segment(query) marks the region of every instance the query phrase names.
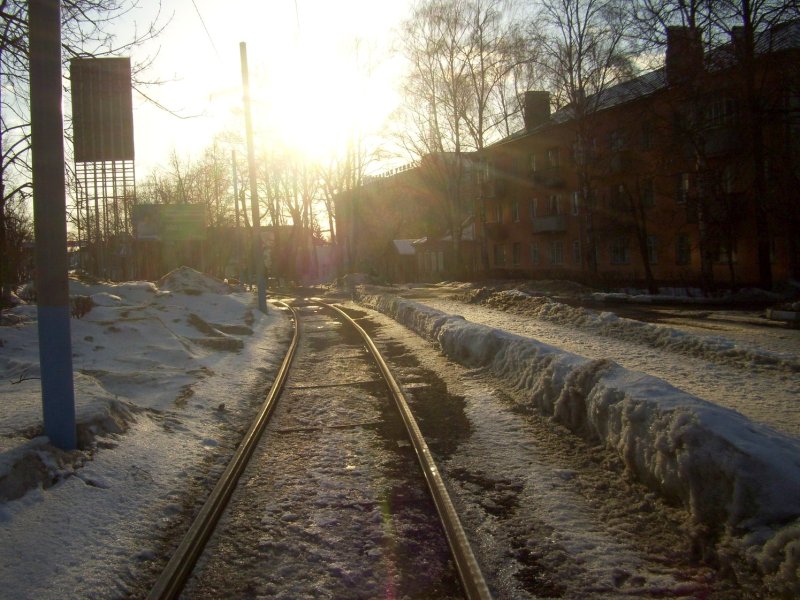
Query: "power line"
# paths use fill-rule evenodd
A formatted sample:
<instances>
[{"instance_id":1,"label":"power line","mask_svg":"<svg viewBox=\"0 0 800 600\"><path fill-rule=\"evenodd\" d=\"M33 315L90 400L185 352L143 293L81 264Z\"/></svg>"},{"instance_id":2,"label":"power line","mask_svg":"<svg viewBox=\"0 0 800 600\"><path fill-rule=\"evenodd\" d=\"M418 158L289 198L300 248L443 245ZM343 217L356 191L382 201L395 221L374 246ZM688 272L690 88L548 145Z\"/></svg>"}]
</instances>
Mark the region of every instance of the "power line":
<instances>
[{"instance_id":1,"label":"power line","mask_svg":"<svg viewBox=\"0 0 800 600\"><path fill-rule=\"evenodd\" d=\"M209 40L218 58L220 57L219 53L209 31L202 16L198 7L195 1L196 0L192 0L192 3L199 18Z\"/></svg>"},{"instance_id":2,"label":"power line","mask_svg":"<svg viewBox=\"0 0 800 600\"><path fill-rule=\"evenodd\" d=\"M191 119L199 117L204 116L203 113L198 114L186 115L181 115L165 106L153 98L146 94L140 89L136 86L132 86L133 90L140 94L143 97L158 108L166 112L172 116L184 120Z\"/></svg>"}]
</instances>

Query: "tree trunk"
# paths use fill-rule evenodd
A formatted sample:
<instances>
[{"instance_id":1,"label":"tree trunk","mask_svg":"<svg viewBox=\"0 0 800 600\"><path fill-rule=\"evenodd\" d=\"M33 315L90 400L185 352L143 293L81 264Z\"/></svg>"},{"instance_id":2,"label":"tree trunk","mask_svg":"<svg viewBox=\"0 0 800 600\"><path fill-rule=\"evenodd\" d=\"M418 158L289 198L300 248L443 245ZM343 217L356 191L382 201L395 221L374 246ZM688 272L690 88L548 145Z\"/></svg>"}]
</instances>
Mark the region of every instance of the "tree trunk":
<instances>
[{"instance_id":1,"label":"tree trunk","mask_svg":"<svg viewBox=\"0 0 800 600\"><path fill-rule=\"evenodd\" d=\"M0 307L4 304L6 299L10 297L11 291L10 270L10 258L7 246L7 237L5 207L5 203L2 199L2 194L4 190L4 185L0 182Z\"/></svg>"}]
</instances>

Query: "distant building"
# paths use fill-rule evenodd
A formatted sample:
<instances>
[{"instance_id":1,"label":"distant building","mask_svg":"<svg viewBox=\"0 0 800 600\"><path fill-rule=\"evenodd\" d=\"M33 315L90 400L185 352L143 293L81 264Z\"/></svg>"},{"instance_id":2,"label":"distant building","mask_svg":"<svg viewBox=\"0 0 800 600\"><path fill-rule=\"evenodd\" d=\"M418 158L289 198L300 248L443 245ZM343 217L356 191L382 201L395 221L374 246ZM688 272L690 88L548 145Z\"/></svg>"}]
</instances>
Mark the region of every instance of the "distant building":
<instances>
[{"instance_id":1,"label":"distant building","mask_svg":"<svg viewBox=\"0 0 800 600\"><path fill-rule=\"evenodd\" d=\"M445 174L452 172L452 155L426 157L419 163L395 170L381 177L369 178L363 185L338 195L335 200L335 206L339 270L344 273L351 272L371 273L393 281L410 276L432 278L434 272L442 274L473 270L475 263L470 239L459 245L461 257L456 258L450 223L462 224L474 212L475 189L474 154L464 154L462 160L464 185L462 195L449 207L444 190L446 186ZM435 267L428 254L432 243L446 238L447 242L438 245ZM412 249L416 258L415 266L412 270L407 263ZM417 247L418 241L425 239L428 243L421 253Z\"/></svg>"}]
</instances>

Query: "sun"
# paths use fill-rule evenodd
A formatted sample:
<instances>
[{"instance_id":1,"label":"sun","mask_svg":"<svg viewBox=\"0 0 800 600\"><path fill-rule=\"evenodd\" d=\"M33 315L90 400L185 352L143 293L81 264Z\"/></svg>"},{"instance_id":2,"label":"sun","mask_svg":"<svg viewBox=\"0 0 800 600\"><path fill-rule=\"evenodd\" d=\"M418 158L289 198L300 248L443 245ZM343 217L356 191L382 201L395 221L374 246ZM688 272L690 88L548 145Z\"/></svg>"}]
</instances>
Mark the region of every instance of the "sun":
<instances>
[{"instance_id":1,"label":"sun","mask_svg":"<svg viewBox=\"0 0 800 600\"><path fill-rule=\"evenodd\" d=\"M354 59L334 52L326 52L324 47L298 49L279 63L273 62L253 80L254 117L266 138L263 142L280 144L313 160L321 160L344 153L349 142L357 136L367 136L378 131L397 102L391 89L358 69Z\"/></svg>"}]
</instances>

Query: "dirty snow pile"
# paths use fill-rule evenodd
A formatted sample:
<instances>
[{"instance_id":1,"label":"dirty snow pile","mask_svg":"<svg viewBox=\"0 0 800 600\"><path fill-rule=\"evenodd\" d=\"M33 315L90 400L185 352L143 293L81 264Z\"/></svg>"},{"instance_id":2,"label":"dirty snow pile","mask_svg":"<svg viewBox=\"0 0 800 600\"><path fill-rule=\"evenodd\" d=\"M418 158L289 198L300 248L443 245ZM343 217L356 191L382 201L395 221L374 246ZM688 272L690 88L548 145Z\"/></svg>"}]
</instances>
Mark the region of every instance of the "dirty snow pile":
<instances>
[{"instance_id":1,"label":"dirty snow pile","mask_svg":"<svg viewBox=\"0 0 800 600\"><path fill-rule=\"evenodd\" d=\"M750 560L776 588L800 589L800 441L753 422L738 413L693 397L654 377L625 369L610 360L590 360L534 340L466 321L463 317L449 314L369 288L359 288L360 302L389 316L438 345L447 357L468 367L485 369L495 375L520 403L560 423L582 437L602 443L621 458L629 472L656 491L684 505L698 525L705 528L721 554L733 552Z\"/></svg>"},{"instance_id":2,"label":"dirty snow pile","mask_svg":"<svg viewBox=\"0 0 800 600\"><path fill-rule=\"evenodd\" d=\"M494 291L485 287L462 294L459 299L485 306L528 316L547 322L574 327L625 341L632 341L692 357L711 358L716 361L751 368L762 366L800 373L800 365L795 356L772 352L759 348L746 347L722 336L711 336L699 337L671 328L621 317L611 312L597 312L555 301L547 296L535 296L519 290Z\"/></svg>"},{"instance_id":3,"label":"dirty snow pile","mask_svg":"<svg viewBox=\"0 0 800 600\"><path fill-rule=\"evenodd\" d=\"M290 328L288 320L275 309L265 316L254 307L253 296L183 266L157 282L95 283L70 279L70 297L84 299L85 314L71 320L73 366L79 449L67 453L51 447L43 433L36 314L36 306L22 304L4 313L0 334L0 545L0 582L9 598L76 597L117 597L132 594L149 562L159 554L159 543L183 510L185 498L197 476L211 464L224 461L227 448L239 440L235 433L255 410L282 354Z\"/></svg>"}]
</instances>

